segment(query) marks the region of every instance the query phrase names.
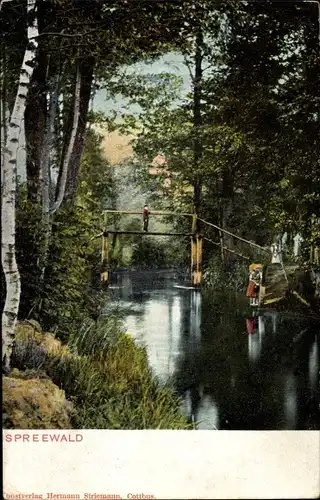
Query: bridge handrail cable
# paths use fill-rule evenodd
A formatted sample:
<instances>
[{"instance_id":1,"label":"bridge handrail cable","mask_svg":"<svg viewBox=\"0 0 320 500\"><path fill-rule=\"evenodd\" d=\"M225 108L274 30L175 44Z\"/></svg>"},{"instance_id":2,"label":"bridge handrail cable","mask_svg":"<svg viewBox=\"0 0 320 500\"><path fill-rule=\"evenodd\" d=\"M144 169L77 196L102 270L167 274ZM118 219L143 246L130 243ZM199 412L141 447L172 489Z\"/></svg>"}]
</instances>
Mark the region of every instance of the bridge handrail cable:
<instances>
[{"instance_id":1,"label":"bridge handrail cable","mask_svg":"<svg viewBox=\"0 0 320 500\"><path fill-rule=\"evenodd\" d=\"M199 221L203 222L203 223L213 227L223 232L232 236L233 237L250 245L258 248L266 253L270 254L270 251L265 249L265 248L251 241L241 237L224 229L223 229L216 225L204 220L205 219L198 218Z\"/></svg>"},{"instance_id":2,"label":"bridge handrail cable","mask_svg":"<svg viewBox=\"0 0 320 500\"><path fill-rule=\"evenodd\" d=\"M266 253L270 254L270 251L263 247L251 241L241 237L212 223L205 220L197 216L197 220L198 220L207 225L213 227L218 230L235 238L249 245L257 248ZM103 216L109 213L129 215L132 214L138 215L142 215L144 211L138 210L117 210L107 209L102 212ZM184 216L188 216L193 217L196 215L193 213L175 212L159 211L155 210L148 213L151 215L167 215Z\"/></svg>"}]
</instances>

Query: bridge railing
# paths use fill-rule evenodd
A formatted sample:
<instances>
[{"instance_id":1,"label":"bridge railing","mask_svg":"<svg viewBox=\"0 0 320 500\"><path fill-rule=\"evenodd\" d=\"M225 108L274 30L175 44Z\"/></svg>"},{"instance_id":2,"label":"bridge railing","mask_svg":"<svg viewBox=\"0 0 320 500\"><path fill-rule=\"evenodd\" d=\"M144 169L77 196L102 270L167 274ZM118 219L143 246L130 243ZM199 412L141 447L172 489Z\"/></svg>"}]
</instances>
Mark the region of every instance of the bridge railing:
<instances>
[{"instance_id":1,"label":"bridge railing","mask_svg":"<svg viewBox=\"0 0 320 500\"><path fill-rule=\"evenodd\" d=\"M107 228L108 214L131 215L143 215L144 210L125 210L107 209L102 212L104 220L103 232L98 236L102 236L102 268L101 275L103 281L108 281L108 264L109 234L131 234L157 236L187 236L191 238L191 267L192 285L199 286L202 280L202 261L203 259L202 244L203 239L216 245L221 246L221 251L228 251L250 261L250 257L224 246L221 238L220 244L204 236L199 229L199 221L203 224L217 229L220 233L228 234L234 238L262 251L270 255L270 251L252 241L248 240L199 217L196 213L153 210L148 211L148 215L157 216L192 217L192 225L191 232L187 233L172 233L140 231L110 230Z\"/></svg>"}]
</instances>

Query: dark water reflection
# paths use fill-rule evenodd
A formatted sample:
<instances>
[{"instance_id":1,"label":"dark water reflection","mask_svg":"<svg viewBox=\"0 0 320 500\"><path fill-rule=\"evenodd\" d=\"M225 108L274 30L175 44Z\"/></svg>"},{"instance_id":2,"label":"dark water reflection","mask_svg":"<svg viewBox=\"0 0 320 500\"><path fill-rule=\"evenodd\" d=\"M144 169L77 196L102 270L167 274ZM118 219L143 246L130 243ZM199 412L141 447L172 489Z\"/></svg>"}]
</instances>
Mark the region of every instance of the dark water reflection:
<instances>
[{"instance_id":1,"label":"dark water reflection","mask_svg":"<svg viewBox=\"0 0 320 500\"><path fill-rule=\"evenodd\" d=\"M298 429L319 429L319 358L320 324L309 318L273 311L265 311L256 316L248 307L245 297L218 296L208 292L204 294L190 289L176 288L182 279L169 272L146 272L142 273L114 273L110 293L113 303L132 308L125 316L125 326L137 341L147 346L150 363L156 375L163 380L173 379L176 391L183 399L183 411L189 419L195 421L197 429L235 429L239 430Z\"/></svg>"}]
</instances>

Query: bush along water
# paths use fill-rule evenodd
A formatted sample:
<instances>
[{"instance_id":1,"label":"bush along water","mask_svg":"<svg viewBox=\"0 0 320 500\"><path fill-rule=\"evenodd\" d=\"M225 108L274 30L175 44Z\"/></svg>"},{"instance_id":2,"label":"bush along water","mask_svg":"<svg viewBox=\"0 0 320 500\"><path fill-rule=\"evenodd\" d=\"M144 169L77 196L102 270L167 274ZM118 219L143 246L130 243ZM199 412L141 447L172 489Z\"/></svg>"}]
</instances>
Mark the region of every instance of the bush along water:
<instances>
[{"instance_id":1,"label":"bush along water","mask_svg":"<svg viewBox=\"0 0 320 500\"><path fill-rule=\"evenodd\" d=\"M248 276L248 266L247 261L234 261L230 267L224 266L221 261L221 257L215 254L205 266L203 277L205 287L215 289L216 292L232 291L239 292L243 292L247 284Z\"/></svg>"},{"instance_id":2,"label":"bush along water","mask_svg":"<svg viewBox=\"0 0 320 500\"><path fill-rule=\"evenodd\" d=\"M189 426L180 411L180 401L169 387L162 386L153 375L149 366L145 347L138 347L130 336L122 331L121 324L116 317L102 317L96 322L88 319L77 332L71 333L68 343L64 344L51 334L42 332L39 324L31 321L18 324L13 360L13 371L10 377L4 377L4 424L6 428L24 427L29 428L62 428L67 421L70 428L131 429L188 429Z\"/></svg>"}]
</instances>

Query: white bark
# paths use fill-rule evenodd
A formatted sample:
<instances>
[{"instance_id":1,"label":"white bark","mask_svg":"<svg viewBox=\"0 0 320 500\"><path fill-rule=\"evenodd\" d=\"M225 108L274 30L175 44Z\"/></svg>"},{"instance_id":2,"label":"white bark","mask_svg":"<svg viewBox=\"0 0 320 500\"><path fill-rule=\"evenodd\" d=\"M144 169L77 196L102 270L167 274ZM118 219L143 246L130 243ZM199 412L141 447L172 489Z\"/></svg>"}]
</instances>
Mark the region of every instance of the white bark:
<instances>
[{"instance_id":1,"label":"white bark","mask_svg":"<svg viewBox=\"0 0 320 500\"><path fill-rule=\"evenodd\" d=\"M8 126L10 118L10 115L7 103L7 85L5 69L6 63L6 55L3 50L2 59L2 65L0 78L1 80L1 102L0 100L1 111L1 165L4 165L4 154L7 141L7 136ZM3 172L1 168L1 190L3 183Z\"/></svg>"},{"instance_id":2,"label":"white bark","mask_svg":"<svg viewBox=\"0 0 320 500\"><path fill-rule=\"evenodd\" d=\"M6 100L2 100L1 105L1 139L2 137L1 144L1 165L4 165L5 159L5 151L7 143L7 138L8 124L10 120L9 112ZM3 169L1 169L1 187L3 184Z\"/></svg>"},{"instance_id":3,"label":"white bark","mask_svg":"<svg viewBox=\"0 0 320 500\"><path fill-rule=\"evenodd\" d=\"M58 210L62 202L64 197L67 178L68 168L74 145L76 137L78 126L80 110L80 99L81 77L79 63L78 61L76 76L74 107L73 121L70 139L66 153L63 161L62 172L58 189L58 193L56 201L50 209L50 213L53 214Z\"/></svg>"},{"instance_id":4,"label":"white bark","mask_svg":"<svg viewBox=\"0 0 320 500\"><path fill-rule=\"evenodd\" d=\"M5 150L4 152L3 169L2 211L1 216L2 227L1 232L2 265L6 282L6 297L5 304L2 315L2 338L3 348L2 359L6 370L10 370L10 360L14 338L14 331L19 308L21 287L19 271L16 260L15 247L15 213L17 178L17 155L26 102L26 98L30 81L33 71L33 63L37 46L38 27L36 16L33 23L28 29L28 44L24 56L21 68L19 84L13 110L10 119ZM27 8L28 14L36 9L36 0L27 0Z\"/></svg>"}]
</instances>

